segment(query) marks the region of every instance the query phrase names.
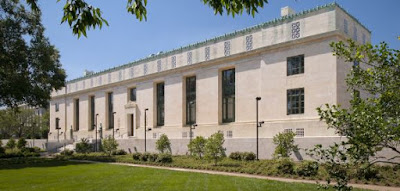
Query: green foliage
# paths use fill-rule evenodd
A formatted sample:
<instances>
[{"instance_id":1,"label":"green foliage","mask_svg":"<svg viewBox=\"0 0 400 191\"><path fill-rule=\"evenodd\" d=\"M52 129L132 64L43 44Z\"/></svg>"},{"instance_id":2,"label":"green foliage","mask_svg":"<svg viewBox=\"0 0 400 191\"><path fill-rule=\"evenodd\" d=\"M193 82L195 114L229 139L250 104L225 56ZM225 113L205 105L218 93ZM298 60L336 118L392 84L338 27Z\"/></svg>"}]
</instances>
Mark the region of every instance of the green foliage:
<instances>
[{"instance_id":1,"label":"green foliage","mask_svg":"<svg viewBox=\"0 0 400 191\"><path fill-rule=\"evenodd\" d=\"M27 143L27 141L23 138L19 138L17 144L17 148L21 150L25 148Z\"/></svg>"},{"instance_id":2,"label":"green foliage","mask_svg":"<svg viewBox=\"0 0 400 191\"><path fill-rule=\"evenodd\" d=\"M296 169L295 169L297 174L300 176L310 177L311 176L316 176L318 174L319 166L318 162L314 161L302 161L301 163L297 165Z\"/></svg>"},{"instance_id":3,"label":"green foliage","mask_svg":"<svg viewBox=\"0 0 400 191\"><path fill-rule=\"evenodd\" d=\"M118 147L118 143L117 142L113 137L109 136L107 137L106 138L102 140L102 147L103 151L109 155L110 157L113 151L114 152L116 151Z\"/></svg>"},{"instance_id":4,"label":"green foliage","mask_svg":"<svg viewBox=\"0 0 400 191\"><path fill-rule=\"evenodd\" d=\"M214 161L214 165L216 165L218 161L222 160L225 156L226 158L225 150L226 150L223 146L224 141L224 137L222 133L220 132L216 132L218 133L215 133L209 137L205 145L205 158L209 160L213 160Z\"/></svg>"},{"instance_id":5,"label":"green foliage","mask_svg":"<svg viewBox=\"0 0 400 191\"><path fill-rule=\"evenodd\" d=\"M7 149L12 149L16 148L16 143L15 139L11 138L10 138L7 143L6 146Z\"/></svg>"},{"instance_id":6,"label":"green foliage","mask_svg":"<svg viewBox=\"0 0 400 191\"><path fill-rule=\"evenodd\" d=\"M78 153L87 153L92 152L93 148L92 149L92 145L89 144L89 140L86 138L82 138L80 142L76 144L75 152L76 151Z\"/></svg>"},{"instance_id":7,"label":"green foliage","mask_svg":"<svg viewBox=\"0 0 400 191\"><path fill-rule=\"evenodd\" d=\"M67 156L72 156L74 152L73 150L66 149L62 151L61 150L60 155Z\"/></svg>"},{"instance_id":8,"label":"green foliage","mask_svg":"<svg viewBox=\"0 0 400 191\"><path fill-rule=\"evenodd\" d=\"M103 24L109 25L106 19L103 18L100 8L95 7L84 0L67 0L63 8L63 16L61 21L62 23L67 22L72 30L73 34L78 35L78 39L82 35L87 36L86 31L92 28L94 29L97 27L102 28ZM219 14L221 15L225 12L229 15L235 16L236 15L241 15L245 11L247 15L251 15L254 17L257 12L258 14L258 8L263 8L264 4L268 4L268 0L237 0L233 1L227 0L202 0L203 3L213 9L215 14ZM147 0L128 0L126 7L127 12L133 15L140 21L147 20ZM40 13L40 9L36 0L26 0L27 4L30 5L31 9L36 13ZM58 3L61 0L57 0Z\"/></svg>"},{"instance_id":9,"label":"green foliage","mask_svg":"<svg viewBox=\"0 0 400 191\"><path fill-rule=\"evenodd\" d=\"M291 132L287 132L283 133L279 133L273 137L273 142L276 146L273 156L275 157L273 158L288 157L290 156L292 152L294 152L298 150L298 146L294 144L294 138L296 135L295 133Z\"/></svg>"},{"instance_id":10,"label":"green foliage","mask_svg":"<svg viewBox=\"0 0 400 191\"><path fill-rule=\"evenodd\" d=\"M207 141L204 137L200 136L197 136L196 138L191 141L188 145L188 149L191 154L192 155L200 159L204 156L205 149L205 145Z\"/></svg>"},{"instance_id":11,"label":"green foliage","mask_svg":"<svg viewBox=\"0 0 400 191\"><path fill-rule=\"evenodd\" d=\"M279 172L285 174L294 174L294 162L289 158L279 158L278 160L277 158L276 168L278 171Z\"/></svg>"},{"instance_id":12,"label":"green foliage","mask_svg":"<svg viewBox=\"0 0 400 191\"><path fill-rule=\"evenodd\" d=\"M233 2L229 0L203 0L203 3L208 6L213 8L215 14L219 14L222 15L226 10L227 15L231 15L233 16L242 14L244 10L249 15L255 16L255 13L258 13L258 7L263 8L264 4L268 3L268 0L236 0Z\"/></svg>"},{"instance_id":13,"label":"green foliage","mask_svg":"<svg viewBox=\"0 0 400 191\"><path fill-rule=\"evenodd\" d=\"M125 150L121 149L115 151L114 152L113 150L112 155L127 155L127 152Z\"/></svg>"},{"instance_id":14,"label":"green foliage","mask_svg":"<svg viewBox=\"0 0 400 191\"><path fill-rule=\"evenodd\" d=\"M2 142L0 139L0 155L3 155L5 152L5 148L2 147Z\"/></svg>"},{"instance_id":15,"label":"green foliage","mask_svg":"<svg viewBox=\"0 0 400 191\"><path fill-rule=\"evenodd\" d=\"M146 162L146 161L151 162L155 162L157 160L158 156L158 154L154 153L144 152L146 153L142 153L140 156L140 160Z\"/></svg>"},{"instance_id":16,"label":"green foliage","mask_svg":"<svg viewBox=\"0 0 400 191\"><path fill-rule=\"evenodd\" d=\"M333 145L329 146L329 148L324 148L319 144L312 149L308 151L308 154L313 157L316 156L318 161L324 162L324 166L330 176L326 179L328 183L325 187L330 184L331 179L334 179L336 183L334 186L335 190L345 191L353 189L347 185L350 180L350 173L348 170L350 166L348 159L348 155L346 152L346 148L342 145L336 143Z\"/></svg>"},{"instance_id":17,"label":"green foliage","mask_svg":"<svg viewBox=\"0 0 400 191\"><path fill-rule=\"evenodd\" d=\"M44 28L41 22L40 12L31 12L25 8L25 4L21 1L5 0L0 3L0 40L2 47L0 50L0 73L1 78L0 83L0 106L6 106L14 108L23 103L33 106L41 106L46 107L50 99L50 93L54 90L60 90L65 84L66 73L61 67L59 59L59 52L44 35ZM34 1L30 0L28 3Z\"/></svg>"},{"instance_id":18,"label":"green foliage","mask_svg":"<svg viewBox=\"0 0 400 191\"><path fill-rule=\"evenodd\" d=\"M136 152L134 153L133 154L133 160L138 161L141 159L141 155L143 154Z\"/></svg>"},{"instance_id":19,"label":"green foliage","mask_svg":"<svg viewBox=\"0 0 400 191\"><path fill-rule=\"evenodd\" d=\"M350 179L351 174L346 171L349 163L353 163L357 166L366 166L361 170L365 172L367 177L373 176L374 172L369 172L368 168L372 165L379 162L382 163L399 164L394 160L400 156L400 117L399 113L400 109L400 50L391 49L384 42L374 46L370 44L361 45L349 39L347 42L333 42L331 46L335 55L353 66L346 79L349 92L359 92L363 94L355 93L351 94L350 107L344 108L338 105L326 105L317 109L321 119L327 123L329 128L333 128L338 134L346 136L343 142L325 149L318 145L312 152L317 158L325 160L328 171L331 178L336 180L335 188L339 190L347 190L352 189L346 185ZM395 154L392 158L377 157L376 154L383 149L392 150ZM354 66L353 63L359 63Z\"/></svg>"},{"instance_id":20,"label":"green foliage","mask_svg":"<svg viewBox=\"0 0 400 191\"><path fill-rule=\"evenodd\" d=\"M256 157L255 153L251 152L233 152L229 155L229 159L230 158L234 160L253 161L257 158Z\"/></svg>"},{"instance_id":21,"label":"green foliage","mask_svg":"<svg viewBox=\"0 0 400 191\"><path fill-rule=\"evenodd\" d=\"M162 134L158 140L157 140L156 144L156 148L160 153L164 153L166 152L171 153L171 144L167 135L166 134Z\"/></svg>"},{"instance_id":22,"label":"green foliage","mask_svg":"<svg viewBox=\"0 0 400 191\"><path fill-rule=\"evenodd\" d=\"M163 163L171 163L173 159L172 160L172 155L168 153L163 153L159 154L156 160L156 162Z\"/></svg>"}]
</instances>

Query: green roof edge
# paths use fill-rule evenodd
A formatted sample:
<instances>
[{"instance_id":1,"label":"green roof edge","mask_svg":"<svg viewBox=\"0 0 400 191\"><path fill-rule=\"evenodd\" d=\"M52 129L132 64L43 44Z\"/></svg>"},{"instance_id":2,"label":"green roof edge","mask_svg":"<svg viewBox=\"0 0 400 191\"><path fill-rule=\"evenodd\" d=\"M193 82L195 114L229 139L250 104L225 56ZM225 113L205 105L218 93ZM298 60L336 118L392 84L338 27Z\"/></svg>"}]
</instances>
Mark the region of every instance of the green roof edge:
<instances>
[{"instance_id":1,"label":"green roof edge","mask_svg":"<svg viewBox=\"0 0 400 191\"><path fill-rule=\"evenodd\" d=\"M139 59L135 61L108 69L93 73L93 74L76 78L68 81L65 83L73 83L82 80L101 75L107 73L122 69L128 68L141 63L162 58L163 57L171 55L178 52L182 52L186 50L190 49L194 47L196 48L204 45L210 42L229 39L238 35L243 35L251 32L257 29L266 28L272 25L280 24L286 21L292 20L304 15L318 11L323 9L330 8L338 7L342 10L347 14L370 33L372 32L366 27L356 18L350 14L336 2L331 3L316 7L311 9L305 10L295 14L278 18L273 19L273 20L239 30L212 38L204 40L205 41L198 42L170 50L162 53Z\"/></svg>"}]
</instances>

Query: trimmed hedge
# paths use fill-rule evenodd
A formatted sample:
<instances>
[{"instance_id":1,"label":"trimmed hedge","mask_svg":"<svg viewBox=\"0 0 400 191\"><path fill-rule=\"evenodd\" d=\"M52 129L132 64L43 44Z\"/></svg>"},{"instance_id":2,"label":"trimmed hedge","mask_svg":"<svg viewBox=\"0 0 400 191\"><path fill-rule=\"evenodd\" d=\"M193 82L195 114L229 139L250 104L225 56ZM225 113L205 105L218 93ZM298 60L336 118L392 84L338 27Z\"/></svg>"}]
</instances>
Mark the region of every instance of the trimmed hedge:
<instances>
[{"instance_id":1,"label":"trimmed hedge","mask_svg":"<svg viewBox=\"0 0 400 191\"><path fill-rule=\"evenodd\" d=\"M172 161L172 155L168 153L160 153L162 154L150 153L146 152L144 153L134 153L132 156L133 160L137 161L148 162L169 163L173 162Z\"/></svg>"},{"instance_id":2,"label":"trimmed hedge","mask_svg":"<svg viewBox=\"0 0 400 191\"><path fill-rule=\"evenodd\" d=\"M229 155L229 159L230 158L234 160L253 161L257 158L256 157L255 153L251 152L233 152Z\"/></svg>"}]
</instances>

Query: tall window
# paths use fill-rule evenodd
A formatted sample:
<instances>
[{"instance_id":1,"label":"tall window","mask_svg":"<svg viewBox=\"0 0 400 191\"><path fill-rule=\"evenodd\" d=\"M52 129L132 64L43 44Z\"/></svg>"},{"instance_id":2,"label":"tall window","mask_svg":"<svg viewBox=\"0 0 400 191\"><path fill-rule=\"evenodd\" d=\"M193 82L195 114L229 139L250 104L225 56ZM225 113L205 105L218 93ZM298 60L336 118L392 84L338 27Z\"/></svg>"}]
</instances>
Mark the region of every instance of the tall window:
<instances>
[{"instance_id":1,"label":"tall window","mask_svg":"<svg viewBox=\"0 0 400 191\"><path fill-rule=\"evenodd\" d=\"M55 111L58 112L59 110L59 103L55 103Z\"/></svg>"},{"instance_id":2,"label":"tall window","mask_svg":"<svg viewBox=\"0 0 400 191\"><path fill-rule=\"evenodd\" d=\"M235 69L228 69L230 70L226 70L222 71L222 122L234 122L235 120Z\"/></svg>"},{"instance_id":3,"label":"tall window","mask_svg":"<svg viewBox=\"0 0 400 191\"><path fill-rule=\"evenodd\" d=\"M134 102L135 100L136 102L136 88L131 88L129 91L129 100Z\"/></svg>"},{"instance_id":4,"label":"tall window","mask_svg":"<svg viewBox=\"0 0 400 191\"><path fill-rule=\"evenodd\" d=\"M113 129L114 125L114 121L113 108L113 94L114 93L110 92L107 94L108 106L108 114L107 112L108 116L108 129Z\"/></svg>"},{"instance_id":5,"label":"tall window","mask_svg":"<svg viewBox=\"0 0 400 191\"><path fill-rule=\"evenodd\" d=\"M131 114L129 116L129 128L130 126L129 136L135 136L134 127L134 116L135 115Z\"/></svg>"},{"instance_id":6,"label":"tall window","mask_svg":"<svg viewBox=\"0 0 400 191\"><path fill-rule=\"evenodd\" d=\"M75 131L78 131L79 129L79 116L80 118L79 111L79 99L75 99Z\"/></svg>"},{"instance_id":7,"label":"tall window","mask_svg":"<svg viewBox=\"0 0 400 191\"><path fill-rule=\"evenodd\" d=\"M300 88L296 89L293 89L287 90L287 115L296 114L300 114L304 113L304 88Z\"/></svg>"},{"instance_id":8,"label":"tall window","mask_svg":"<svg viewBox=\"0 0 400 191\"><path fill-rule=\"evenodd\" d=\"M299 56L288 57L287 60L287 76L304 73L304 55L297 55Z\"/></svg>"},{"instance_id":9,"label":"tall window","mask_svg":"<svg viewBox=\"0 0 400 191\"><path fill-rule=\"evenodd\" d=\"M157 98L156 96L157 118L157 126L163 126L164 124L164 83L158 83L157 86L156 91Z\"/></svg>"},{"instance_id":10,"label":"tall window","mask_svg":"<svg viewBox=\"0 0 400 191\"><path fill-rule=\"evenodd\" d=\"M196 77L194 76L192 77L190 77L186 78L186 124L191 125L189 124L194 124L196 121Z\"/></svg>"},{"instance_id":11,"label":"tall window","mask_svg":"<svg viewBox=\"0 0 400 191\"><path fill-rule=\"evenodd\" d=\"M90 96L90 125L89 130L93 130L95 125L95 96Z\"/></svg>"},{"instance_id":12,"label":"tall window","mask_svg":"<svg viewBox=\"0 0 400 191\"><path fill-rule=\"evenodd\" d=\"M58 129L60 128L59 124L60 120L59 118L56 118L55 123L55 128Z\"/></svg>"}]
</instances>

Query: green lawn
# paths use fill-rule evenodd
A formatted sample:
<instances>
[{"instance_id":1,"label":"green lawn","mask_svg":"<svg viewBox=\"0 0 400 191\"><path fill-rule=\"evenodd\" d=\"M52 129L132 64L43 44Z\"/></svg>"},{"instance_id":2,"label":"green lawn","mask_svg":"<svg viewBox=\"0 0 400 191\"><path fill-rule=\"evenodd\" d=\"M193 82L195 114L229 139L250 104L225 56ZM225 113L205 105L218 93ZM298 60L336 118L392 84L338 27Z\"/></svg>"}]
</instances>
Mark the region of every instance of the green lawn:
<instances>
[{"instance_id":1,"label":"green lawn","mask_svg":"<svg viewBox=\"0 0 400 191\"><path fill-rule=\"evenodd\" d=\"M276 190L285 191L294 190L298 191L303 190L317 190L316 185L310 184L286 183L274 181L236 177L183 172L145 168L112 165L108 164L93 164L69 162L51 161L46 163L25 165L23 164L2 166L0 169L0 190L58 190L157 190L220 190Z\"/></svg>"}]
</instances>

